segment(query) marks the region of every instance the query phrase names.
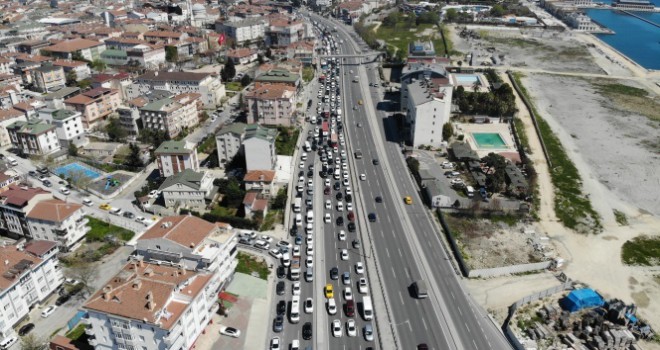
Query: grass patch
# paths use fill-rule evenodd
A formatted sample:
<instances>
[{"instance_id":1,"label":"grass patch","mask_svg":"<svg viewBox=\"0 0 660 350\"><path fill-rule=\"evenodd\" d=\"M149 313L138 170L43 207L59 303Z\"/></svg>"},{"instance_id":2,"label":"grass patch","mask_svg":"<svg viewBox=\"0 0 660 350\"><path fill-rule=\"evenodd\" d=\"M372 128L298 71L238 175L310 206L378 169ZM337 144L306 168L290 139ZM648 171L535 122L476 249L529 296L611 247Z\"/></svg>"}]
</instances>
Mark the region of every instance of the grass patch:
<instances>
[{"instance_id":1,"label":"grass patch","mask_svg":"<svg viewBox=\"0 0 660 350\"><path fill-rule=\"evenodd\" d=\"M598 82L589 81L598 93L606 97L606 103L608 107L622 112L627 114L634 113L642 115L656 122L660 122L660 99L651 97L648 92L644 89L622 84L597 81Z\"/></svg>"},{"instance_id":2,"label":"grass patch","mask_svg":"<svg viewBox=\"0 0 660 350\"><path fill-rule=\"evenodd\" d=\"M207 137L198 147L198 151L202 153L209 154L216 148L215 137Z\"/></svg>"},{"instance_id":3,"label":"grass patch","mask_svg":"<svg viewBox=\"0 0 660 350\"><path fill-rule=\"evenodd\" d=\"M540 117L534 106L532 105L539 129L553 167L550 171L551 179L554 186L555 199L554 206L555 213L560 221L568 228L585 233L599 233L602 229L598 213L594 210L588 197L582 193L582 181L575 164L571 161L558 138L544 119ZM531 101L530 95L520 81L521 75L515 71L513 75L515 82L527 99Z\"/></svg>"},{"instance_id":4,"label":"grass patch","mask_svg":"<svg viewBox=\"0 0 660 350\"><path fill-rule=\"evenodd\" d=\"M300 131L298 129L291 127L281 127L281 126L276 129L278 129L278 133L275 144L276 148L276 153L279 155L283 155L292 156L294 152Z\"/></svg>"},{"instance_id":5,"label":"grass patch","mask_svg":"<svg viewBox=\"0 0 660 350\"><path fill-rule=\"evenodd\" d=\"M314 69L310 67L305 67L304 69L303 67L302 78L304 82L308 82L312 80L314 76Z\"/></svg>"},{"instance_id":6,"label":"grass patch","mask_svg":"<svg viewBox=\"0 0 660 350\"><path fill-rule=\"evenodd\" d=\"M262 223L261 227L260 227L259 231L265 231L270 230L274 228L275 224L282 223L283 221L283 214L282 210L272 210L272 209L268 211L268 212Z\"/></svg>"},{"instance_id":7,"label":"grass patch","mask_svg":"<svg viewBox=\"0 0 660 350\"><path fill-rule=\"evenodd\" d=\"M516 130L520 141L526 152L531 154L531 150L528 137L527 134L524 124L520 118L514 116L513 121Z\"/></svg>"},{"instance_id":8,"label":"grass patch","mask_svg":"<svg viewBox=\"0 0 660 350\"><path fill-rule=\"evenodd\" d=\"M236 272L244 273L249 275L253 275L253 273L262 279L266 280L270 272L267 263L261 259L243 252L238 252L237 257L238 263L236 268Z\"/></svg>"},{"instance_id":9,"label":"grass patch","mask_svg":"<svg viewBox=\"0 0 660 350\"><path fill-rule=\"evenodd\" d=\"M80 338L84 333L86 328L86 324L80 323L75 328L68 332L65 336L68 338L72 340L76 340Z\"/></svg>"},{"instance_id":10,"label":"grass patch","mask_svg":"<svg viewBox=\"0 0 660 350\"><path fill-rule=\"evenodd\" d=\"M628 220L626 215L622 212L615 209L616 210L613 210L616 222L621 226L627 226L628 224Z\"/></svg>"},{"instance_id":11,"label":"grass patch","mask_svg":"<svg viewBox=\"0 0 660 350\"><path fill-rule=\"evenodd\" d=\"M439 56L444 55L446 52L440 31L444 33L446 38L450 37L443 26L439 26L432 24L423 24L415 25L405 21L400 21L394 27L389 27L382 25L378 28L375 35L377 39L385 41L388 46L395 47L402 57L407 57L409 43L416 40L422 40L420 41L430 40L433 42L436 53ZM422 33L428 30L433 30L433 35L423 35ZM448 46L451 46L449 41L447 41Z\"/></svg>"},{"instance_id":12,"label":"grass patch","mask_svg":"<svg viewBox=\"0 0 660 350\"><path fill-rule=\"evenodd\" d=\"M484 31L482 34L482 37L492 43L502 44L507 46L521 48L528 48L536 50L547 51L555 51L555 49L535 40L526 39L520 38L508 38L492 36L488 32Z\"/></svg>"},{"instance_id":13,"label":"grass patch","mask_svg":"<svg viewBox=\"0 0 660 350\"><path fill-rule=\"evenodd\" d=\"M91 229L86 236L87 240L91 242L98 241L104 241L108 239L108 237L114 237L122 240L123 241L128 241L134 236L134 232L105 222L94 218L89 216L85 216L89 221L89 225Z\"/></svg>"},{"instance_id":14,"label":"grass patch","mask_svg":"<svg viewBox=\"0 0 660 350\"><path fill-rule=\"evenodd\" d=\"M622 248L622 261L627 265L650 266L657 266L660 262L660 237L639 236L625 242Z\"/></svg>"},{"instance_id":15,"label":"grass patch","mask_svg":"<svg viewBox=\"0 0 660 350\"><path fill-rule=\"evenodd\" d=\"M600 92L604 93L613 94L611 93L618 94L640 97L647 97L648 93L646 90L622 84L612 83L607 84L597 84Z\"/></svg>"},{"instance_id":16,"label":"grass patch","mask_svg":"<svg viewBox=\"0 0 660 350\"><path fill-rule=\"evenodd\" d=\"M236 208L232 208L224 207L219 205L215 205L211 211L211 214L219 216L236 216L237 210Z\"/></svg>"},{"instance_id":17,"label":"grass patch","mask_svg":"<svg viewBox=\"0 0 660 350\"><path fill-rule=\"evenodd\" d=\"M238 92L242 90L243 88L242 84L239 82L226 82L225 84L226 90L231 91Z\"/></svg>"}]
</instances>

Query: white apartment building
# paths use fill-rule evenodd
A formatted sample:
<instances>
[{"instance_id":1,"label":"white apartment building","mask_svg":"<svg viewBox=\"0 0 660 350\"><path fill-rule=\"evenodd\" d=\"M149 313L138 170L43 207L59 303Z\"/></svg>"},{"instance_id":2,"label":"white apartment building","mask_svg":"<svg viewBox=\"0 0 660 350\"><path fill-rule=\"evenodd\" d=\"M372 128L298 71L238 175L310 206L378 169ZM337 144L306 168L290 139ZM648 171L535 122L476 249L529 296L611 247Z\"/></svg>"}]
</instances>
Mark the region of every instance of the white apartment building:
<instances>
[{"instance_id":1,"label":"white apartment building","mask_svg":"<svg viewBox=\"0 0 660 350\"><path fill-rule=\"evenodd\" d=\"M159 71L152 71L144 74L136 78L131 85L126 88L126 99L133 99L150 91L155 89L168 91L176 94L189 93L195 93L200 94L204 107L209 108L214 108L221 103L221 99L226 95L224 86L219 77L215 77L208 73L175 72Z\"/></svg>"},{"instance_id":2,"label":"white apartment building","mask_svg":"<svg viewBox=\"0 0 660 350\"><path fill-rule=\"evenodd\" d=\"M29 226L27 222L27 213L31 211L39 201L53 199L52 194L38 187L27 187L14 185L10 185L7 190L0 192L0 229L4 235L17 239L24 237L32 238L32 234Z\"/></svg>"},{"instance_id":3,"label":"white apartment building","mask_svg":"<svg viewBox=\"0 0 660 350\"><path fill-rule=\"evenodd\" d=\"M164 46L160 46L154 47L144 44L140 44L126 50L128 62L130 63L132 60L136 61L143 67L150 69L156 69L166 62L166 54Z\"/></svg>"},{"instance_id":4,"label":"white apartment building","mask_svg":"<svg viewBox=\"0 0 660 350\"><path fill-rule=\"evenodd\" d=\"M32 233L32 237L36 239L42 239L57 242L65 252L70 250L81 241L86 234L90 231L89 220L85 217L85 213L82 205L63 201L59 199L50 199L37 202L32 209L26 216L26 220Z\"/></svg>"},{"instance_id":5,"label":"white apartment building","mask_svg":"<svg viewBox=\"0 0 660 350\"><path fill-rule=\"evenodd\" d=\"M267 34L267 44L278 47L286 47L293 43L304 40L305 34L305 27L303 21L295 21L285 18L275 18L270 20L270 25Z\"/></svg>"},{"instance_id":6,"label":"white apartment building","mask_svg":"<svg viewBox=\"0 0 660 350\"><path fill-rule=\"evenodd\" d=\"M572 28L579 31L596 31L600 29L597 24L592 21L590 17L589 17L583 13L579 12L571 12L564 16L564 21Z\"/></svg>"},{"instance_id":7,"label":"white apartment building","mask_svg":"<svg viewBox=\"0 0 660 350\"><path fill-rule=\"evenodd\" d=\"M156 350L171 349L190 349L218 308L217 295L231 278L237 264L236 236L232 229L223 229L228 225L220 223L211 223L193 216L173 216L163 218L138 240L135 254L130 262L100 290L92 296L84 306L89 316L83 321L91 326L87 333L91 335L90 344L97 349L130 349Z\"/></svg>"},{"instance_id":8,"label":"white apartment building","mask_svg":"<svg viewBox=\"0 0 660 350\"><path fill-rule=\"evenodd\" d=\"M199 122L199 116L197 102L200 96L195 93L185 93L169 98L160 99L147 104L139 109L143 127L147 129L166 131L170 138L173 138L180 134L184 129L196 126Z\"/></svg>"},{"instance_id":9,"label":"white apartment building","mask_svg":"<svg viewBox=\"0 0 660 350\"><path fill-rule=\"evenodd\" d=\"M59 251L55 242L40 240L33 240L27 243L21 243L14 245L0 246L0 254L4 260L0 267L0 339L4 339L10 336L16 336L13 327L23 320L27 318L31 307L42 302L49 296L62 284L64 277L58 264L57 254Z\"/></svg>"},{"instance_id":10,"label":"white apartment building","mask_svg":"<svg viewBox=\"0 0 660 350\"><path fill-rule=\"evenodd\" d=\"M245 95L248 106L248 124L278 125L289 126L295 125L295 114L297 100L295 87L278 84L267 84L256 88Z\"/></svg>"},{"instance_id":11,"label":"white apartment building","mask_svg":"<svg viewBox=\"0 0 660 350\"><path fill-rule=\"evenodd\" d=\"M81 147L87 143L87 139L85 135L85 130L83 126L83 120L82 115L80 112L63 109L41 109L39 112L39 118L46 122L55 126L56 128L56 133L61 145L67 148L70 144L74 144L77 147Z\"/></svg>"},{"instance_id":12,"label":"white apartment building","mask_svg":"<svg viewBox=\"0 0 660 350\"><path fill-rule=\"evenodd\" d=\"M216 32L223 33L225 34L226 38L232 39L237 45L241 46L248 42L254 43L263 41L265 38L265 34L267 25L266 22L260 19L245 19L245 20L229 22L216 22Z\"/></svg>"},{"instance_id":13,"label":"white apartment building","mask_svg":"<svg viewBox=\"0 0 660 350\"><path fill-rule=\"evenodd\" d=\"M168 177L188 169L195 171L199 171L199 162L196 147L184 141L169 140L162 143L154 153L157 161L161 177Z\"/></svg>"},{"instance_id":14,"label":"white apartment building","mask_svg":"<svg viewBox=\"0 0 660 350\"><path fill-rule=\"evenodd\" d=\"M216 135L216 148L218 156L218 163L221 168L225 164L231 162L234 157L240 152L247 125L243 123L233 123L223 127Z\"/></svg>"},{"instance_id":15,"label":"white apartment building","mask_svg":"<svg viewBox=\"0 0 660 350\"><path fill-rule=\"evenodd\" d=\"M247 126L245 133L243 144L247 171L260 170L272 170L275 168L277 156L275 146L275 142L277 135L277 130L265 128L255 124Z\"/></svg>"},{"instance_id":16,"label":"white apartment building","mask_svg":"<svg viewBox=\"0 0 660 350\"><path fill-rule=\"evenodd\" d=\"M451 109L452 87L449 83L440 85L437 81L430 79L414 81L406 85L408 97L407 99L406 120L410 131L409 138L415 148L421 145L429 145L435 147L440 147L442 142L442 129L444 124L449 121Z\"/></svg>"},{"instance_id":17,"label":"white apartment building","mask_svg":"<svg viewBox=\"0 0 660 350\"><path fill-rule=\"evenodd\" d=\"M182 208L198 210L204 209L211 200L215 193L213 191L213 183L214 177L207 171L198 172L188 169L186 169L167 178L161 185L159 189L163 197L164 203L166 208L173 208L177 211Z\"/></svg>"},{"instance_id":18,"label":"white apartment building","mask_svg":"<svg viewBox=\"0 0 660 350\"><path fill-rule=\"evenodd\" d=\"M31 155L48 155L60 150L61 148L56 131L56 126L47 124L37 119L30 119L28 122L20 120L6 127L8 132L13 146L21 150L24 154Z\"/></svg>"}]
</instances>

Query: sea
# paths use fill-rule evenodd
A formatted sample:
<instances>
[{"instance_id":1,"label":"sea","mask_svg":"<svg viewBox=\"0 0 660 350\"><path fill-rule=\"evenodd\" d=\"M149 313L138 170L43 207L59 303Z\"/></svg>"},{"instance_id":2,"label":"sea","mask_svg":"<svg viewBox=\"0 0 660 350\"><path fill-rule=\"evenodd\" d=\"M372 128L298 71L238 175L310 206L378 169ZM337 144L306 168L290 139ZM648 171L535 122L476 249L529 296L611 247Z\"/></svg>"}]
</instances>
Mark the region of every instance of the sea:
<instances>
[{"instance_id":1,"label":"sea","mask_svg":"<svg viewBox=\"0 0 660 350\"><path fill-rule=\"evenodd\" d=\"M611 46L645 68L653 70L660 70L660 27L651 24L629 15L610 10L600 9L586 9L587 15L600 24L614 31L617 34L595 34L598 38ZM660 13L646 12L632 12L638 16L644 18L657 24L660 24ZM651 0L656 7L660 7L660 0ZM599 2L610 3L610 0L596 0Z\"/></svg>"}]
</instances>

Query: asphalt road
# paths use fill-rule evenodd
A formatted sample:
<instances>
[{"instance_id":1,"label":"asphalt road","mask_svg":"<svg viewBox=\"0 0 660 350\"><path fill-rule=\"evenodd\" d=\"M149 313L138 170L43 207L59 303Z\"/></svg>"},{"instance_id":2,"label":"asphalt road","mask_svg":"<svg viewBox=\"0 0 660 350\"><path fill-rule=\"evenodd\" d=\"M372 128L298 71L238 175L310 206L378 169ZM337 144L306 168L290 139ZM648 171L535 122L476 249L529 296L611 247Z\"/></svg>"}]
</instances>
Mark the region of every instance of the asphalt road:
<instances>
[{"instance_id":1,"label":"asphalt road","mask_svg":"<svg viewBox=\"0 0 660 350\"><path fill-rule=\"evenodd\" d=\"M396 127L383 111L376 111L377 103L383 99L380 88L369 87L368 82L379 82L376 68L368 69L363 65L355 65L353 69L360 78L358 83L352 83L348 91L343 91L347 97L345 106L357 105L359 109L352 120L348 119L352 151L360 149L364 155L364 159L355 161L358 166L358 172L367 174L367 181L361 182L359 188L365 200L365 209L376 214L379 221L369 224L376 253L375 257L387 286L387 300L393 319L388 321L395 327L396 348L410 349L421 343L426 343L433 349L505 349L510 347L498 329L487 317L483 310L475 304L464 289L443 248L439 230L423 203L416 187L408 173L398 143ZM408 287L417 279L425 279L430 287L429 299L422 300L412 299ZM331 23L339 28L338 35L344 39L343 49L345 53L357 52L347 28L337 23ZM412 195L413 205L403 205L403 196ZM382 195L383 203L378 204L367 199ZM346 64L357 63L357 59L347 59ZM371 164L374 158L380 159L380 165ZM326 19L316 16L315 20L328 23ZM362 128L353 127L353 123L362 123ZM363 99L363 105L354 102Z\"/></svg>"}]
</instances>

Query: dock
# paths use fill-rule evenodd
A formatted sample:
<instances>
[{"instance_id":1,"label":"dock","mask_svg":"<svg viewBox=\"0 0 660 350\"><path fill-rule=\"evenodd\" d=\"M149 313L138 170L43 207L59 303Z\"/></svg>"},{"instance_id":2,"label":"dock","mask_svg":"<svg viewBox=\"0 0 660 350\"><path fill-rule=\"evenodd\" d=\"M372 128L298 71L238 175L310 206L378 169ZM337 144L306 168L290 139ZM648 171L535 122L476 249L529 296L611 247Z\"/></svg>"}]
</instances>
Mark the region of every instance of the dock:
<instances>
[{"instance_id":1,"label":"dock","mask_svg":"<svg viewBox=\"0 0 660 350\"><path fill-rule=\"evenodd\" d=\"M656 23L652 21L637 15L629 11L625 10L617 9L619 11L626 14L634 17L638 19L648 23L659 28L660 28L660 24Z\"/></svg>"}]
</instances>

